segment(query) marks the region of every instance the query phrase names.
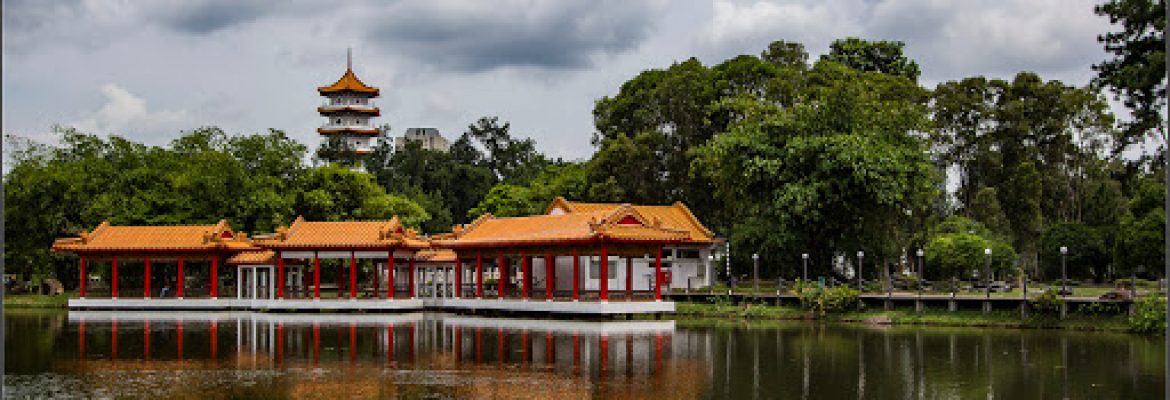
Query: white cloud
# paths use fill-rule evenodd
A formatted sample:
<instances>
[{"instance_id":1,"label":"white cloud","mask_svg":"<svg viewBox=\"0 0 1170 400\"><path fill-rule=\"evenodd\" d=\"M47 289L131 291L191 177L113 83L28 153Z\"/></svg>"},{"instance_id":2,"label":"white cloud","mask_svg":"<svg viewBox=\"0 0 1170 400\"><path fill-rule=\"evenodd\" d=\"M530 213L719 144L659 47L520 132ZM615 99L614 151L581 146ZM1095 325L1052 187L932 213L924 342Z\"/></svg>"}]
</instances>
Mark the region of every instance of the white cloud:
<instances>
[{"instance_id":1,"label":"white cloud","mask_svg":"<svg viewBox=\"0 0 1170 400\"><path fill-rule=\"evenodd\" d=\"M190 128L191 119L186 111L150 111L145 100L131 93L124 88L112 83L107 83L100 88L107 102L98 110L90 113L78 121L66 124L84 132L120 134L124 135L130 133L151 135L155 134L170 135L182 128Z\"/></svg>"}]
</instances>

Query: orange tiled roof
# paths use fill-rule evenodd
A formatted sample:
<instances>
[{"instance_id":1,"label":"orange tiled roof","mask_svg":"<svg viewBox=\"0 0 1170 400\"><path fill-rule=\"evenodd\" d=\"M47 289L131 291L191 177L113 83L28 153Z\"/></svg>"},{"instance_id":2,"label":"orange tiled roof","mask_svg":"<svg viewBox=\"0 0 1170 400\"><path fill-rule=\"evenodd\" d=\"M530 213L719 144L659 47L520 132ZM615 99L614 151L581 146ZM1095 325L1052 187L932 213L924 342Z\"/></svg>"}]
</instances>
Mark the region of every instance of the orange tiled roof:
<instances>
[{"instance_id":1,"label":"orange tiled roof","mask_svg":"<svg viewBox=\"0 0 1170 400\"><path fill-rule=\"evenodd\" d=\"M663 226L660 221L648 219L632 206L624 205L614 210L505 218L498 218L486 214L467 226L454 229L454 239L434 240L435 245L447 247L466 247L533 244L553 242L584 242L599 239L608 239L622 241L678 242L687 240L689 236L686 231Z\"/></svg>"},{"instance_id":2,"label":"orange tiled roof","mask_svg":"<svg viewBox=\"0 0 1170 400\"><path fill-rule=\"evenodd\" d=\"M415 259L417 262L430 263L454 263L457 257L454 251L447 249L427 249L416 252Z\"/></svg>"},{"instance_id":3,"label":"orange tiled roof","mask_svg":"<svg viewBox=\"0 0 1170 400\"><path fill-rule=\"evenodd\" d=\"M398 246L413 248L424 248L430 245L413 230L405 228L396 216L389 221L363 221L311 222L299 216L288 228L280 227L272 238L257 243L264 247L276 249L307 248L358 248L381 249Z\"/></svg>"},{"instance_id":4,"label":"orange tiled roof","mask_svg":"<svg viewBox=\"0 0 1170 400\"><path fill-rule=\"evenodd\" d=\"M57 239L52 246L52 251L63 252L105 252L128 251L143 252L160 251L164 252L183 251L203 252L220 250L237 251L256 249L243 233L234 233L224 219L213 225L149 226L113 226L107 221L102 222L93 231L81 233L78 237Z\"/></svg>"},{"instance_id":5,"label":"orange tiled roof","mask_svg":"<svg viewBox=\"0 0 1170 400\"><path fill-rule=\"evenodd\" d=\"M379 89L365 84L353 73L352 69L348 68L340 79L331 85L317 88L321 95L350 91L365 94L375 97L379 97Z\"/></svg>"},{"instance_id":6,"label":"orange tiled roof","mask_svg":"<svg viewBox=\"0 0 1170 400\"><path fill-rule=\"evenodd\" d=\"M659 205L632 205L633 208L648 219L661 221L662 226L686 231L689 236L688 240L692 242L715 242L715 234L705 227L683 203L675 202L674 204L665 206ZM550 203L545 213L550 215L557 207L566 213L583 213L612 211L624 206L623 204L611 203L590 203L569 201L562 197L558 197Z\"/></svg>"},{"instance_id":7,"label":"orange tiled roof","mask_svg":"<svg viewBox=\"0 0 1170 400\"><path fill-rule=\"evenodd\" d=\"M276 263L275 252L271 250L254 250L241 252L229 258L226 263L230 265L273 265Z\"/></svg>"}]
</instances>

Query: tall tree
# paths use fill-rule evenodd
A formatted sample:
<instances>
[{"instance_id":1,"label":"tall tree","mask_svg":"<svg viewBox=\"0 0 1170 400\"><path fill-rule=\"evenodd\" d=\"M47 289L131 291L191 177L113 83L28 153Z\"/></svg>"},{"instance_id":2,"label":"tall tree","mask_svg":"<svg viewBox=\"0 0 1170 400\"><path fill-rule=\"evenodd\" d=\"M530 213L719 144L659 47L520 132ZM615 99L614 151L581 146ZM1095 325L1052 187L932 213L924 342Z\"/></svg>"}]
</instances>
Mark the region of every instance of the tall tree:
<instances>
[{"instance_id":1,"label":"tall tree","mask_svg":"<svg viewBox=\"0 0 1170 400\"><path fill-rule=\"evenodd\" d=\"M877 72L904 77L916 82L920 73L918 64L903 54L904 43L899 41L872 41L854 37L835 40L830 47L830 52L822 56L822 59L843 64L860 71L871 72Z\"/></svg>"},{"instance_id":2,"label":"tall tree","mask_svg":"<svg viewBox=\"0 0 1170 400\"><path fill-rule=\"evenodd\" d=\"M1094 7L1095 13L1109 18L1111 24L1119 25L1119 29L1098 36L1098 41L1104 44L1104 48L1111 58L1093 66L1097 73L1096 82L1114 91L1122 102L1131 112L1132 118L1124 122L1124 130L1118 145L1124 146L1154 135L1165 126L1166 88L1166 2L1146 0L1110 0Z\"/></svg>"}]
</instances>

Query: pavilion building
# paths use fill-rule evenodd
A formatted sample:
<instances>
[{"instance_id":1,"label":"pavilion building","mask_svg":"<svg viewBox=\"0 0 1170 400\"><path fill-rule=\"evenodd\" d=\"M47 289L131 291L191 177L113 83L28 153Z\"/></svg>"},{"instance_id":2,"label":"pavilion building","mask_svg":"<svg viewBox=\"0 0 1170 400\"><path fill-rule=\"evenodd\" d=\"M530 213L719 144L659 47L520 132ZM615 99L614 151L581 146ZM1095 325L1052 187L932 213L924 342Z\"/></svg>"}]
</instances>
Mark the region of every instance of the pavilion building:
<instances>
[{"instance_id":1,"label":"pavilion building","mask_svg":"<svg viewBox=\"0 0 1170 400\"><path fill-rule=\"evenodd\" d=\"M371 124L371 118L380 116L380 110L374 103L372 99L380 96L379 89L365 84L355 74L352 69L352 56L347 54L347 69L335 83L318 88L319 94L326 98L326 102L318 107L319 114L326 119L326 123L317 129L318 133L326 138L334 137L339 138L356 154L368 154L373 151L369 140L382 132Z\"/></svg>"}]
</instances>

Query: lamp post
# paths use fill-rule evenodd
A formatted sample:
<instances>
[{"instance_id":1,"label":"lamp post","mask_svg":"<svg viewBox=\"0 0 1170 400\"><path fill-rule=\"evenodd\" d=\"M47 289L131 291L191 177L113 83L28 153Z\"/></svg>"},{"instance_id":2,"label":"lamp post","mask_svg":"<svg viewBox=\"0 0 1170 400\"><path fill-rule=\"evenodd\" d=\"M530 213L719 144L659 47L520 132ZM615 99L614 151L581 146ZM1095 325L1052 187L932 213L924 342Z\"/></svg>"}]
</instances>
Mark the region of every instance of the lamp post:
<instances>
[{"instance_id":1,"label":"lamp post","mask_svg":"<svg viewBox=\"0 0 1170 400\"><path fill-rule=\"evenodd\" d=\"M916 252L917 257L919 262L918 271L918 276L919 280L918 289L920 295L925 281L924 278L924 250L920 248Z\"/></svg>"},{"instance_id":2,"label":"lamp post","mask_svg":"<svg viewBox=\"0 0 1170 400\"><path fill-rule=\"evenodd\" d=\"M1061 297L1066 296L1068 292L1067 285L1067 280L1066 257L1069 249L1065 246L1061 246L1059 250L1061 254L1061 277L1062 275L1061 284Z\"/></svg>"},{"instance_id":3,"label":"lamp post","mask_svg":"<svg viewBox=\"0 0 1170 400\"><path fill-rule=\"evenodd\" d=\"M802 253L803 270L802 274L802 278L803 282L808 280L807 271L808 262L809 258L809 254L807 253Z\"/></svg>"},{"instance_id":4,"label":"lamp post","mask_svg":"<svg viewBox=\"0 0 1170 400\"><path fill-rule=\"evenodd\" d=\"M857 281L859 292L864 292L862 277L862 268L864 256L864 251L857 251L858 265L856 270Z\"/></svg>"},{"instance_id":5,"label":"lamp post","mask_svg":"<svg viewBox=\"0 0 1170 400\"><path fill-rule=\"evenodd\" d=\"M986 289L985 287L986 296L989 300L991 292L991 272L990 268L992 252L991 248L985 248L984 253L986 257L985 270L985 281Z\"/></svg>"},{"instance_id":6,"label":"lamp post","mask_svg":"<svg viewBox=\"0 0 1170 400\"><path fill-rule=\"evenodd\" d=\"M752 254L753 266L753 293L758 293L759 289L758 271L759 263L758 265L759 256L756 252Z\"/></svg>"},{"instance_id":7,"label":"lamp post","mask_svg":"<svg viewBox=\"0 0 1170 400\"><path fill-rule=\"evenodd\" d=\"M729 285L732 290L736 289L735 288L735 280L731 273L730 264L731 256L730 245L729 240L726 244L725 263L725 271L728 277L729 281Z\"/></svg>"}]
</instances>

